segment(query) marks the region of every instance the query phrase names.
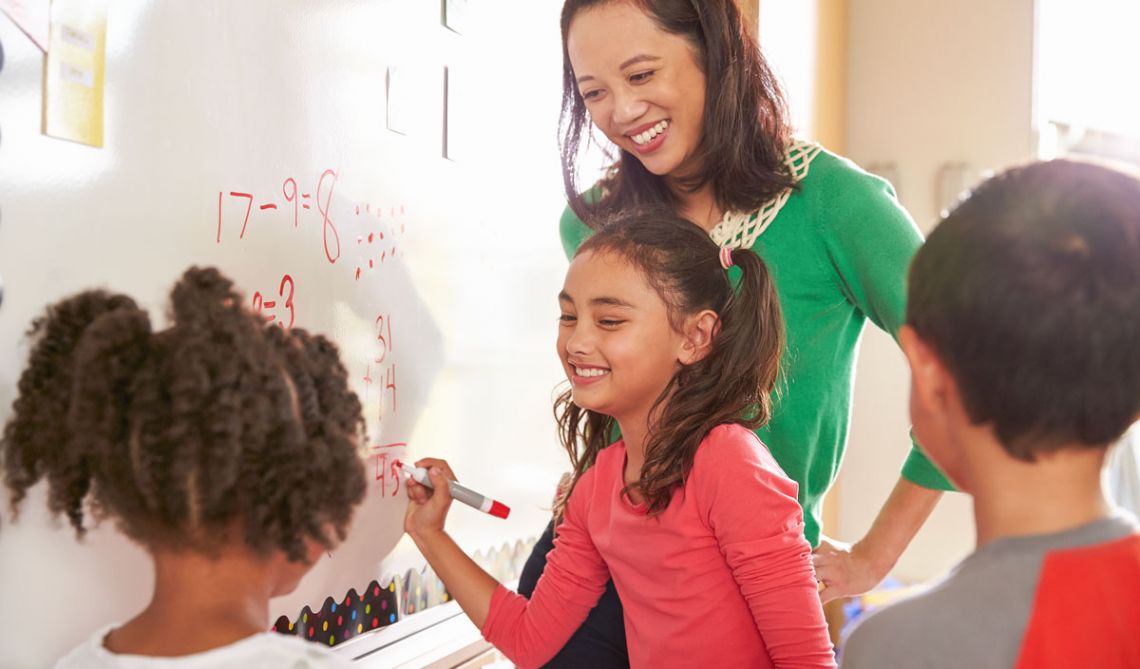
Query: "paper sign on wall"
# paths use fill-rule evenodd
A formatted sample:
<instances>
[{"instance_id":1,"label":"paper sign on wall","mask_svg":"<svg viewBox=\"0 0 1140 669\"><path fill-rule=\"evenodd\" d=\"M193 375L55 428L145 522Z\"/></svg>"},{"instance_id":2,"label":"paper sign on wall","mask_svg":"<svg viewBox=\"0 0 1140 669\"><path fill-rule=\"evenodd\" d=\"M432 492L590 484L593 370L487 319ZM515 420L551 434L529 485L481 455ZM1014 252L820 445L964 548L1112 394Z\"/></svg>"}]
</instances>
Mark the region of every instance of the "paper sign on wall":
<instances>
[{"instance_id":1,"label":"paper sign on wall","mask_svg":"<svg viewBox=\"0 0 1140 669\"><path fill-rule=\"evenodd\" d=\"M43 132L47 135L102 148L104 123L103 112L106 22L107 13L106 0L56 0L52 3L50 38L44 90Z\"/></svg>"}]
</instances>

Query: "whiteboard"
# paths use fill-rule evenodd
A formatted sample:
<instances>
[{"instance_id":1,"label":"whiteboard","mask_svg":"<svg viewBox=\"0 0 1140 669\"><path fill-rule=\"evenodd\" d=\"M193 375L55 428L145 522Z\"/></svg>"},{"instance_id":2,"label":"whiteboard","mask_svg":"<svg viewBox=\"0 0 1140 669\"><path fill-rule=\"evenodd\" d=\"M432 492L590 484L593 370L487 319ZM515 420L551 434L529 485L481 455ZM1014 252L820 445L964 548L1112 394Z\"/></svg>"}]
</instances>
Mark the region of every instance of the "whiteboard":
<instances>
[{"instance_id":1,"label":"whiteboard","mask_svg":"<svg viewBox=\"0 0 1140 669\"><path fill-rule=\"evenodd\" d=\"M348 542L321 560L293 595L273 601L271 615L296 616L300 608L423 567L423 559L401 534L405 494L389 470L392 458L448 457L463 480L513 507L506 522L457 505L448 526L464 550L495 562L511 561L494 553L509 545L517 568L519 543L537 535L547 522L553 486L566 466L551 419L551 393L563 376L555 354L557 295L565 267L555 225L564 203L556 144L561 72L558 20L560 0L509 2L294 0L111 1L108 9L104 147L98 149L41 135L43 55L7 17L0 15L0 39L6 59L0 74L0 351L0 419L7 417L27 351L22 332L47 303L91 286L123 291L150 306L158 324L172 282L190 264L216 265L235 280L266 318L333 336L364 402L369 436L369 494L357 512ZM68 527L47 518L43 485L28 498L19 522L0 526L0 666L45 666L101 625L123 621L146 605L152 585L148 558L107 525L78 545ZM454 31L441 20L446 6L453 10Z\"/></svg>"}]
</instances>

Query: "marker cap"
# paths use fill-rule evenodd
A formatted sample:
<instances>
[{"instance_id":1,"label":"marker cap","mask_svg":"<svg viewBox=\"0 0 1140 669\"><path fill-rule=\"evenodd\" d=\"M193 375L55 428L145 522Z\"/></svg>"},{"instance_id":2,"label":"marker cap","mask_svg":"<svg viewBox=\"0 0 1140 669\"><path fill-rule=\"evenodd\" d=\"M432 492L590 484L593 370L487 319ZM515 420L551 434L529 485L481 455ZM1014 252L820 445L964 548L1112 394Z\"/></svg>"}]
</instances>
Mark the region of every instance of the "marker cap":
<instances>
[{"instance_id":1,"label":"marker cap","mask_svg":"<svg viewBox=\"0 0 1140 669\"><path fill-rule=\"evenodd\" d=\"M494 500L492 506L488 513L493 516L503 519L507 518L510 512L510 508L503 504Z\"/></svg>"}]
</instances>

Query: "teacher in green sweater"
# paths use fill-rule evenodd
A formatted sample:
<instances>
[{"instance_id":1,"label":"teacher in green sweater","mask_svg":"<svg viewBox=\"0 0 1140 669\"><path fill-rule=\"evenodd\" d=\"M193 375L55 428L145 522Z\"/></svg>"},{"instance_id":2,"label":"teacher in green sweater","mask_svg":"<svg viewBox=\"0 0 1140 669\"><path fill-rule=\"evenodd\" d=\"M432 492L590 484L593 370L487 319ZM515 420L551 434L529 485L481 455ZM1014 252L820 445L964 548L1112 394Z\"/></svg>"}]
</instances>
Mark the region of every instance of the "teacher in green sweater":
<instances>
[{"instance_id":1,"label":"teacher in green sweater","mask_svg":"<svg viewBox=\"0 0 1140 669\"><path fill-rule=\"evenodd\" d=\"M847 547L820 534L821 502L839 471L847 437L858 342L867 319L893 336L904 321L906 269L923 238L895 197L890 184L817 145L792 138L782 91L731 0L567 0L562 11L563 71L562 160L569 206L561 220L561 238L568 258L609 212L640 205L666 205L705 228L719 245L755 250L772 272L786 323L785 383L775 398L771 422L757 432L789 477L798 482L807 538L813 547L822 600L863 593L882 581L950 484L915 446L901 463L900 478L865 538ZM621 605L610 588L591 618L550 666L622 666ZM579 183L579 154L589 140L591 125L611 143L616 160L603 179L592 185ZM519 580L525 595L540 575L551 534L549 527Z\"/></svg>"}]
</instances>

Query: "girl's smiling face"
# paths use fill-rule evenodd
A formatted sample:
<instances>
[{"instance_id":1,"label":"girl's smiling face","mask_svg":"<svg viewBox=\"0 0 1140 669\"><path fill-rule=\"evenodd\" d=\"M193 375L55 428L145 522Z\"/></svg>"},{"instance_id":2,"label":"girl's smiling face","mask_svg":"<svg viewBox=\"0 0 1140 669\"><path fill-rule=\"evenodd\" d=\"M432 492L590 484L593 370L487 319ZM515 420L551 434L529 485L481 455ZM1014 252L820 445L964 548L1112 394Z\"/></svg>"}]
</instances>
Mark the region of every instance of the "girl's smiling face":
<instances>
[{"instance_id":1,"label":"girl's smiling face","mask_svg":"<svg viewBox=\"0 0 1140 669\"><path fill-rule=\"evenodd\" d=\"M624 424L645 424L651 408L679 368L685 352L686 338L671 325L667 305L638 269L616 254L609 252L586 252L577 256L570 265L559 300L561 307L558 352L566 373L571 382L574 402L582 408L609 415Z\"/></svg>"},{"instance_id":2,"label":"girl's smiling face","mask_svg":"<svg viewBox=\"0 0 1140 669\"><path fill-rule=\"evenodd\" d=\"M567 39L567 50L578 86L592 122L617 146L637 157L650 172L659 176L687 176L695 171L694 156L701 141L706 82L695 51L685 38L663 31L652 18L630 2L611 2L579 12L570 23Z\"/></svg>"}]
</instances>

